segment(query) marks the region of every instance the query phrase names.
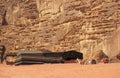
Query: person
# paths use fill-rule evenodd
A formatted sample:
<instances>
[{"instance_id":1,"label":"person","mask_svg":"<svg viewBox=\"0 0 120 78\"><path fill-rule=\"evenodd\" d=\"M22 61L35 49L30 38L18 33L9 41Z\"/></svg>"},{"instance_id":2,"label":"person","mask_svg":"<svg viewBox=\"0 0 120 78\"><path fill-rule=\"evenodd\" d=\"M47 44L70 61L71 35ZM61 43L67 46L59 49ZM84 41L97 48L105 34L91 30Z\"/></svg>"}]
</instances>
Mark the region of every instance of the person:
<instances>
[{"instance_id":1,"label":"person","mask_svg":"<svg viewBox=\"0 0 120 78\"><path fill-rule=\"evenodd\" d=\"M96 60L94 59L92 59L91 62L91 64L96 64Z\"/></svg>"},{"instance_id":2,"label":"person","mask_svg":"<svg viewBox=\"0 0 120 78\"><path fill-rule=\"evenodd\" d=\"M102 62L106 64L107 63L109 63L109 59L108 58L104 58L103 57Z\"/></svg>"},{"instance_id":3,"label":"person","mask_svg":"<svg viewBox=\"0 0 120 78\"><path fill-rule=\"evenodd\" d=\"M6 47L3 45L1 45L1 49L0 58L1 64L3 62L4 58L4 54L6 50Z\"/></svg>"},{"instance_id":4,"label":"person","mask_svg":"<svg viewBox=\"0 0 120 78\"><path fill-rule=\"evenodd\" d=\"M6 20L6 11L7 13L6 9L2 17L2 25L8 25L8 22Z\"/></svg>"}]
</instances>

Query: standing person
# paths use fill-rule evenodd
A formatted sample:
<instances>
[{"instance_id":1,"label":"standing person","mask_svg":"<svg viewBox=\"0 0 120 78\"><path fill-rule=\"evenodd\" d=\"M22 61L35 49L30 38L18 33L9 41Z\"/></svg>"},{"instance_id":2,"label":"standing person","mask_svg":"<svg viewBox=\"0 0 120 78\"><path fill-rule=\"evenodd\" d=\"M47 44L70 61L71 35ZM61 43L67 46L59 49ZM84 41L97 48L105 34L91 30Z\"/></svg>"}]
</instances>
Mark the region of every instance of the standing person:
<instances>
[{"instance_id":1,"label":"standing person","mask_svg":"<svg viewBox=\"0 0 120 78\"><path fill-rule=\"evenodd\" d=\"M0 58L1 60L1 64L3 62L4 58L4 54L6 50L6 47L3 45L1 45L1 51L0 55L1 54Z\"/></svg>"},{"instance_id":2,"label":"standing person","mask_svg":"<svg viewBox=\"0 0 120 78\"><path fill-rule=\"evenodd\" d=\"M6 11L7 13L6 9L2 17L2 25L8 25L8 23L6 19Z\"/></svg>"}]
</instances>

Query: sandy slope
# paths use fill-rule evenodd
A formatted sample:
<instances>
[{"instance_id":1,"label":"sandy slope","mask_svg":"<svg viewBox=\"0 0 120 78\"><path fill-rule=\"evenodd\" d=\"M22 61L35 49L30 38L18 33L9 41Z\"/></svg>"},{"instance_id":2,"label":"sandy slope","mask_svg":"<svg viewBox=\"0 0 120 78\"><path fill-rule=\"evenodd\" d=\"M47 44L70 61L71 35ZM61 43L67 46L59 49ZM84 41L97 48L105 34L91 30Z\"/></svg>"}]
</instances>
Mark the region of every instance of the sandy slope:
<instances>
[{"instance_id":1,"label":"sandy slope","mask_svg":"<svg viewBox=\"0 0 120 78\"><path fill-rule=\"evenodd\" d=\"M116 63L112 64L103 64L91 65L87 65L71 64L52 64L36 65L32 65L16 66L12 66L0 64L0 78L120 78L120 63Z\"/></svg>"}]
</instances>

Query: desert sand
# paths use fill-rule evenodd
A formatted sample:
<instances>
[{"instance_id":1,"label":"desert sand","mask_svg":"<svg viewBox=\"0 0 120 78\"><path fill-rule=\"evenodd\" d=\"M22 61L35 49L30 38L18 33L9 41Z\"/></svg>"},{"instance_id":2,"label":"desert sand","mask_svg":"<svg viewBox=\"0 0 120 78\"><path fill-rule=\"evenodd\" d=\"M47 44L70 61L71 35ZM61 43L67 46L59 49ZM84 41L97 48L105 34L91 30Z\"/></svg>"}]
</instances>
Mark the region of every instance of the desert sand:
<instances>
[{"instance_id":1,"label":"desert sand","mask_svg":"<svg viewBox=\"0 0 120 78\"><path fill-rule=\"evenodd\" d=\"M33 65L25 65L17 66L13 66L2 64L0 64L0 78L120 78L120 63L103 64L89 65L82 65L75 63L67 63L65 64L49 64Z\"/></svg>"}]
</instances>

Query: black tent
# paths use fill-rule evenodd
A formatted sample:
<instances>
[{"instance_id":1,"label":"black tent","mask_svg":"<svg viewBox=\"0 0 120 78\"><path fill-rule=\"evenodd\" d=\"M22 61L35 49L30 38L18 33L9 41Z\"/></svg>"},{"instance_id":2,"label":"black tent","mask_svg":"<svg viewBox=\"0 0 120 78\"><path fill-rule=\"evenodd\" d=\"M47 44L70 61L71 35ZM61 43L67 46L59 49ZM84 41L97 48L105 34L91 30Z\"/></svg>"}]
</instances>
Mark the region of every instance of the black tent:
<instances>
[{"instance_id":1,"label":"black tent","mask_svg":"<svg viewBox=\"0 0 120 78\"><path fill-rule=\"evenodd\" d=\"M78 58L79 59L83 59L83 54L80 52L78 52L74 50L72 50L64 52L58 52L44 51L28 51L24 50L24 51L15 52L18 53L16 55L14 64L16 65L25 64L37 64L52 63L64 63L64 61L69 60L76 60Z\"/></svg>"}]
</instances>

